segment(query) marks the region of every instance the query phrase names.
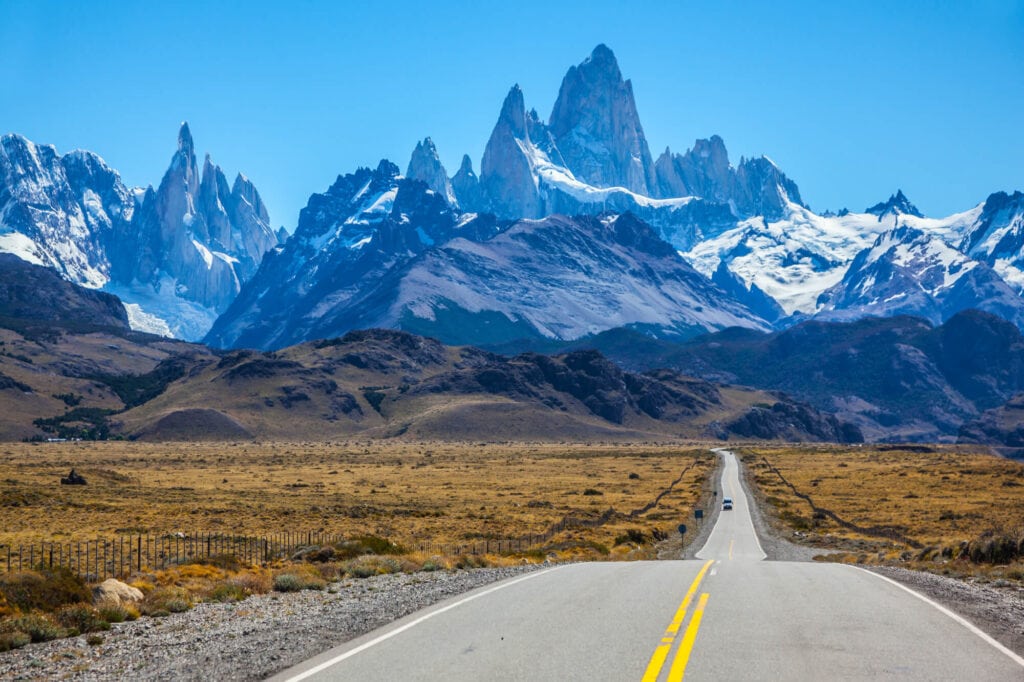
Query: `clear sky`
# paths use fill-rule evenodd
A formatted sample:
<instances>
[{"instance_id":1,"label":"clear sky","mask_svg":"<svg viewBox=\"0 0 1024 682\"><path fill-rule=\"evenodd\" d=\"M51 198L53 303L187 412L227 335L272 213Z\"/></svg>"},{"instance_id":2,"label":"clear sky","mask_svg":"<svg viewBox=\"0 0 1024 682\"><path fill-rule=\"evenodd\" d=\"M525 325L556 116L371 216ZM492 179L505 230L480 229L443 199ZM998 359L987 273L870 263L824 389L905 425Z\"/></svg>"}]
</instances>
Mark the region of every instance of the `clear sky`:
<instances>
[{"instance_id":1,"label":"clear sky","mask_svg":"<svg viewBox=\"0 0 1024 682\"><path fill-rule=\"evenodd\" d=\"M863 209L901 188L929 216L966 210L997 190L1024 189L1024 0L985 1L731 2L727 1L581 2L310 2L93 2L0 0L0 132L18 132L37 142L96 151L132 185L158 184L175 148L178 122L189 120L199 154L208 151L230 176L240 170L255 181L275 223L292 230L309 194L325 190L337 175L388 157L404 169L417 139L432 135L450 174L467 152L476 168L509 86L520 83L528 103L547 119L565 71L602 42L611 47L633 86L645 131L655 157L667 146L683 152L699 137L721 134L735 163L741 155L770 155L797 184L813 209Z\"/></svg>"}]
</instances>

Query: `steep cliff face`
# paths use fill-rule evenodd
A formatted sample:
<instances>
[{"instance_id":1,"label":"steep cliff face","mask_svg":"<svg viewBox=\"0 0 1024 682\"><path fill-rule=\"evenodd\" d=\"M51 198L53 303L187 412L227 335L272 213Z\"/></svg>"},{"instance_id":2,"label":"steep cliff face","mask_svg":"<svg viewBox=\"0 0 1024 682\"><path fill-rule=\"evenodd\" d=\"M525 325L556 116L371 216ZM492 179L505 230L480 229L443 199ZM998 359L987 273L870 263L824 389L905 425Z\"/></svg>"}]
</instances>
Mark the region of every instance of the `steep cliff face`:
<instances>
[{"instance_id":1,"label":"steep cliff face","mask_svg":"<svg viewBox=\"0 0 1024 682\"><path fill-rule=\"evenodd\" d=\"M610 49L603 44L597 46L589 57L579 65L571 67L564 78L549 121L549 128L566 166L577 179L599 188L621 187L646 196L654 196L657 183L652 159L636 107L631 82L623 80L616 58Z\"/></svg>"},{"instance_id":2,"label":"steep cliff face","mask_svg":"<svg viewBox=\"0 0 1024 682\"><path fill-rule=\"evenodd\" d=\"M481 189L486 198L488 208L500 216L507 217L540 218L545 213L531 158L536 151L529 138L526 121L526 111L522 90L516 85L511 88L504 102L497 122L485 149L481 166Z\"/></svg>"}]
</instances>

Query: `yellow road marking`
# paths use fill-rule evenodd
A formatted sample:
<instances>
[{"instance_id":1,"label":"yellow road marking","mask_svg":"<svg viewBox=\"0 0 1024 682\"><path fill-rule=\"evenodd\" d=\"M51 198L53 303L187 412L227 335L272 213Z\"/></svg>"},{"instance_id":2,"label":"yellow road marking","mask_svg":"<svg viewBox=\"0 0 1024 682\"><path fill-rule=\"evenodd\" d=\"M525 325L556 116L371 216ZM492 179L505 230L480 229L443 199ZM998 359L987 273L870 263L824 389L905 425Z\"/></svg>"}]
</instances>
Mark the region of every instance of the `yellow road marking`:
<instances>
[{"instance_id":1,"label":"yellow road marking","mask_svg":"<svg viewBox=\"0 0 1024 682\"><path fill-rule=\"evenodd\" d=\"M708 593L702 593L685 633L681 644L674 659L668 675L668 682L682 682L686 667L699 629L705 607L709 596Z\"/></svg>"},{"instance_id":2,"label":"yellow road marking","mask_svg":"<svg viewBox=\"0 0 1024 682\"><path fill-rule=\"evenodd\" d=\"M661 641L662 643L657 646L650 660L641 682L656 682L680 627L685 618L686 612L691 602L708 570L714 561L709 559L696 576L668 627Z\"/></svg>"}]
</instances>

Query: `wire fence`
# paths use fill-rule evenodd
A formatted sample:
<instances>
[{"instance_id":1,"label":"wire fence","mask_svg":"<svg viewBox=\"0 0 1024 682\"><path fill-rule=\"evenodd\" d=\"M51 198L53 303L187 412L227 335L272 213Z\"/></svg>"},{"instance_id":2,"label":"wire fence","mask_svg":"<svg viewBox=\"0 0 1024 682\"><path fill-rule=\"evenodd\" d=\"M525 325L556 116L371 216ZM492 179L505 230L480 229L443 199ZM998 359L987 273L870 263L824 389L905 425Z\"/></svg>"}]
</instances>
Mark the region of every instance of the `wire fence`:
<instances>
[{"instance_id":1,"label":"wire fence","mask_svg":"<svg viewBox=\"0 0 1024 682\"><path fill-rule=\"evenodd\" d=\"M89 581L99 581L108 578L122 578L144 570L159 570L171 566L219 556L230 556L244 563L263 564L290 556L303 547L341 543L344 536L317 532L287 532L258 536L249 536L196 532L198 533L144 534L123 535L115 538L78 541L43 541L27 544L0 544L0 568L8 572L27 570L40 565L65 568Z\"/></svg>"},{"instance_id":2,"label":"wire fence","mask_svg":"<svg viewBox=\"0 0 1024 682\"><path fill-rule=\"evenodd\" d=\"M215 533L193 532L194 533L133 534L107 539L44 541L25 544L0 544L0 571L10 572L28 570L39 566L62 567L89 581L101 581L107 578L125 578L136 572L159 570L176 565L227 556L246 564L261 565L292 557L304 549L340 544L350 538L344 535L319 532L286 532L256 536ZM542 533L503 537L482 537L461 542L415 541L410 546L420 552L448 556L522 553L546 547L561 533L573 529L595 529L612 521L634 519L657 507L664 497L668 496L696 464L692 463L653 500L640 508L623 514L611 507L595 517L565 515Z\"/></svg>"}]
</instances>

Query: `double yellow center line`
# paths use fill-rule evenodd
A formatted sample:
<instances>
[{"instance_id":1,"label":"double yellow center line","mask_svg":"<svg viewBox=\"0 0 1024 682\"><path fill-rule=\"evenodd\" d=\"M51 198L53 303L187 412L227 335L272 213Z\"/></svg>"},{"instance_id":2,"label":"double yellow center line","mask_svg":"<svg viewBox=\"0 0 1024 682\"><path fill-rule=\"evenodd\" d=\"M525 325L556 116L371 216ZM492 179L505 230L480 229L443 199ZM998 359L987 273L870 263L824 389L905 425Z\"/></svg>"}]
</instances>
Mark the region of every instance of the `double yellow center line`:
<instances>
[{"instance_id":1,"label":"double yellow center line","mask_svg":"<svg viewBox=\"0 0 1024 682\"><path fill-rule=\"evenodd\" d=\"M656 682L662 670L684 620L688 609L700 585L714 561L709 559L696 576L652 656L641 682ZM677 682L682 680L697 634L709 594L703 593L700 597L669 671L668 678L669 682Z\"/></svg>"}]
</instances>

